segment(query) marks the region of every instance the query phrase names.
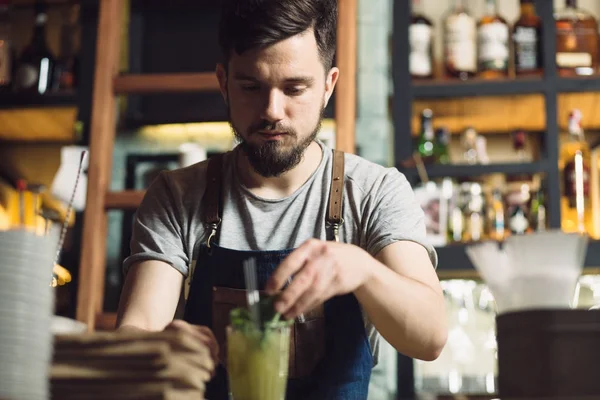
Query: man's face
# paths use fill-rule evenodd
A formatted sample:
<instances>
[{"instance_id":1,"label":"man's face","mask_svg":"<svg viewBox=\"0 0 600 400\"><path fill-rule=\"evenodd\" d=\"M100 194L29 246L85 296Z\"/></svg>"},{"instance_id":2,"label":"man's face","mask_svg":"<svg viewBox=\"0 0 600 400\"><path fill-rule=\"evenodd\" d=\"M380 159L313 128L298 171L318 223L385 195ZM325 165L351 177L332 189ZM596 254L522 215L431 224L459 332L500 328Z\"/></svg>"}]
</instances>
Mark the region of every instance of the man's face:
<instances>
[{"instance_id":1,"label":"man's face","mask_svg":"<svg viewBox=\"0 0 600 400\"><path fill-rule=\"evenodd\" d=\"M277 176L293 168L301 161L304 151L317 135L325 106L330 97L337 78L337 69L333 69L326 74L318 52L318 47L313 33L310 29L304 33L285 40L263 49L248 51L241 55L232 52L227 73L220 65L217 71L222 91L227 103L230 123L253 168L264 177Z\"/></svg>"}]
</instances>

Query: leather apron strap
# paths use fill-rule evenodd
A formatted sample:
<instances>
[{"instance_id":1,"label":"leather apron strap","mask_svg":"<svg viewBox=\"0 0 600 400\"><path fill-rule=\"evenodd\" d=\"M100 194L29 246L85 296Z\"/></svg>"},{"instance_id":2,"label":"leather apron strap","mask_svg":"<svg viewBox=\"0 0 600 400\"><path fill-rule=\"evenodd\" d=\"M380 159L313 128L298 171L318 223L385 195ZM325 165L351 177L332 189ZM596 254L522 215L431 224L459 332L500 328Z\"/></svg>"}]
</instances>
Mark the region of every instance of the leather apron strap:
<instances>
[{"instance_id":1,"label":"leather apron strap","mask_svg":"<svg viewBox=\"0 0 600 400\"><path fill-rule=\"evenodd\" d=\"M333 228L334 238L336 242L339 242L339 228L343 223L343 199L345 176L345 156L343 152L338 150L333 150L333 160L332 177L329 198L329 204L327 216L327 223Z\"/></svg>"},{"instance_id":2,"label":"leather apron strap","mask_svg":"<svg viewBox=\"0 0 600 400\"><path fill-rule=\"evenodd\" d=\"M215 236L219 225L221 221L222 209L222 192L223 154L218 154L211 157L208 162L206 178L206 187L202 202L203 222L212 230L209 235L206 244L210 249L211 241Z\"/></svg>"},{"instance_id":3,"label":"leather apron strap","mask_svg":"<svg viewBox=\"0 0 600 400\"><path fill-rule=\"evenodd\" d=\"M203 199L203 222L212 230L207 240L207 245L210 249L210 243L217 233L217 229L221 221L222 211L222 190L223 154L219 154L210 158L208 162L206 190ZM332 177L329 196L329 204L327 214L327 222L333 229L335 241L339 241L339 228L343 223L343 199L345 175L345 154L341 151L333 150L333 160Z\"/></svg>"}]
</instances>

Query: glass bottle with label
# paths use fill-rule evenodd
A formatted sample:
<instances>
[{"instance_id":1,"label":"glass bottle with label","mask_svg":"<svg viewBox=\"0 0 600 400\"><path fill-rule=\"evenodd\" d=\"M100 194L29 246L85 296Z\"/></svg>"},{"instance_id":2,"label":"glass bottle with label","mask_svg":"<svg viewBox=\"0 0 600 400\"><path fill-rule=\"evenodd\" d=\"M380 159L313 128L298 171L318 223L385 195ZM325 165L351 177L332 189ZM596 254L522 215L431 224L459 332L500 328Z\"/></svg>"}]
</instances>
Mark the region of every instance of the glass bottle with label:
<instances>
[{"instance_id":1,"label":"glass bottle with label","mask_svg":"<svg viewBox=\"0 0 600 400\"><path fill-rule=\"evenodd\" d=\"M431 109L424 109L421 114L421 129L418 142L418 146L417 150L424 162L432 162L434 154L434 139L433 118L433 114Z\"/></svg>"},{"instance_id":2,"label":"glass bottle with label","mask_svg":"<svg viewBox=\"0 0 600 400\"><path fill-rule=\"evenodd\" d=\"M498 241L504 240L506 235L505 226L505 211L503 195L499 187L493 189L490 203L488 219L489 226L488 230L490 239Z\"/></svg>"},{"instance_id":3,"label":"glass bottle with label","mask_svg":"<svg viewBox=\"0 0 600 400\"><path fill-rule=\"evenodd\" d=\"M450 132L446 127L442 127L435 130L435 146L434 151L437 162L441 164L448 164L450 161L449 154Z\"/></svg>"},{"instance_id":4,"label":"glass bottle with label","mask_svg":"<svg viewBox=\"0 0 600 400\"><path fill-rule=\"evenodd\" d=\"M479 20L477 32L478 42L478 75L483 78L490 79L507 77L509 69L509 28L506 20L499 15L498 8L496 0L486 0L486 7L484 16Z\"/></svg>"},{"instance_id":5,"label":"glass bottle with label","mask_svg":"<svg viewBox=\"0 0 600 400\"><path fill-rule=\"evenodd\" d=\"M464 215L465 225L463 236L463 241L468 242L473 242L483 240L485 232L485 217L484 213L485 201L481 184L474 182L464 183L461 188L465 199Z\"/></svg>"},{"instance_id":6,"label":"glass bottle with label","mask_svg":"<svg viewBox=\"0 0 600 400\"><path fill-rule=\"evenodd\" d=\"M545 188L542 183L532 198L531 205L531 222L532 230L536 232L545 231L547 224L547 217L545 195Z\"/></svg>"},{"instance_id":7,"label":"glass bottle with label","mask_svg":"<svg viewBox=\"0 0 600 400\"><path fill-rule=\"evenodd\" d=\"M519 188L515 187L507 194L508 213L508 224L511 234L517 235L529 233L531 232L531 226L529 220L527 203L528 204L530 198L529 185L525 183L522 183Z\"/></svg>"},{"instance_id":8,"label":"glass bottle with label","mask_svg":"<svg viewBox=\"0 0 600 400\"><path fill-rule=\"evenodd\" d=\"M542 22L540 17L536 14L534 0L520 0L520 14L519 19L515 22L512 33L513 51L514 68L516 76L537 75L541 75L543 71L542 40Z\"/></svg>"},{"instance_id":9,"label":"glass bottle with label","mask_svg":"<svg viewBox=\"0 0 600 400\"><path fill-rule=\"evenodd\" d=\"M569 140L561 144L559 160L559 166L562 176L561 217L561 227L564 232L591 232L592 224L592 219L590 195L590 183L589 179L590 173L590 152L589 145L585 139L581 123L582 117L580 110L575 109L570 112L568 128Z\"/></svg>"},{"instance_id":10,"label":"glass bottle with label","mask_svg":"<svg viewBox=\"0 0 600 400\"><path fill-rule=\"evenodd\" d=\"M478 162L477 143L478 134L476 130L472 127L468 127L463 133L461 139L461 143L463 150L463 155L464 161L469 164L475 164Z\"/></svg>"},{"instance_id":11,"label":"glass bottle with label","mask_svg":"<svg viewBox=\"0 0 600 400\"><path fill-rule=\"evenodd\" d=\"M477 55L476 22L467 9L465 0L453 0L453 4L450 10L445 17L443 25L444 42L444 58L445 72L448 77L459 78L465 80L475 76L477 72Z\"/></svg>"},{"instance_id":12,"label":"glass bottle with label","mask_svg":"<svg viewBox=\"0 0 600 400\"><path fill-rule=\"evenodd\" d=\"M422 4L421 0L412 0L412 11L411 20L409 28L410 52L409 61L410 74L413 79L431 79L434 75L433 48L433 25L430 19L424 13L422 9Z\"/></svg>"},{"instance_id":13,"label":"glass bottle with label","mask_svg":"<svg viewBox=\"0 0 600 400\"><path fill-rule=\"evenodd\" d=\"M526 152L527 135L525 131L521 129L517 129L519 130L514 131L512 135L512 140L513 148L517 154L518 160L520 162L527 162L527 150Z\"/></svg>"},{"instance_id":14,"label":"glass bottle with label","mask_svg":"<svg viewBox=\"0 0 600 400\"><path fill-rule=\"evenodd\" d=\"M555 16L556 36L556 62L559 75L564 76L587 75L592 75L596 70L598 66L598 53L599 49L598 38L598 25L596 19L588 12L577 7L577 0L566 0L566 8L557 12Z\"/></svg>"},{"instance_id":15,"label":"glass bottle with label","mask_svg":"<svg viewBox=\"0 0 600 400\"><path fill-rule=\"evenodd\" d=\"M15 87L18 91L44 94L50 91L53 85L53 80L55 63L55 59L48 47L45 32L48 17L46 11L46 5L41 2L36 2L36 13L35 28L33 38L30 44L24 49L19 60L15 80Z\"/></svg>"},{"instance_id":16,"label":"glass bottle with label","mask_svg":"<svg viewBox=\"0 0 600 400\"><path fill-rule=\"evenodd\" d=\"M448 233L447 237L449 242L462 242L465 225L463 210L463 206L464 200L462 194L457 185L453 184L450 196L449 194L448 211Z\"/></svg>"}]
</instances>

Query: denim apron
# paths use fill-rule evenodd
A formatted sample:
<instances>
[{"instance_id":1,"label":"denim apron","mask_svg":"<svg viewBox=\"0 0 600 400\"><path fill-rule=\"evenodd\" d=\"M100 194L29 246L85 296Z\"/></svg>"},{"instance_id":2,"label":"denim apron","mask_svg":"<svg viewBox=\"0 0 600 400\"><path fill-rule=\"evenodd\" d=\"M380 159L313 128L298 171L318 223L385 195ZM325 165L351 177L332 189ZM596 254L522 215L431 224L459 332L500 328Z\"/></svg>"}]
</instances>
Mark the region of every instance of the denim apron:
<instances>
[{"instance_id":1,"label":"denim apron","mask_svg":"<svg viewBox=\"0 0 600 400\"><path fill-rule=\"evenodd\" d=\"M288 381L286 399L291 400L360 400L367 399L368 389L373 362L371 350L365 329L360 306L353 293L335 297L325 302L321 309L295 321L292 333L295 337L290 345L290 368L299 373L291 372ZM228 400L229 396L225 359L226 344L224 328L228 322L228 313L232 308L245 305L243 261L251 257L256 260L259 291L263 290L267 281L275 269L294 249L275 251L241 251L219 247L216 243L221 214L222 156L215 156L210 159L207 174L207 190L203 204L204 221L211 232L206 242L200 241L196 247L196 263L202 271L192 275L183 318L190 323L211 327L221 348L221 362L217 367L216 376L208 383L205 397L209 400ZM334 150L333 175L329 201L328 223L334 240L339 240L338 229L343 221L341 214L344 174L344 154Z\"/></svg>"}]
</instances>

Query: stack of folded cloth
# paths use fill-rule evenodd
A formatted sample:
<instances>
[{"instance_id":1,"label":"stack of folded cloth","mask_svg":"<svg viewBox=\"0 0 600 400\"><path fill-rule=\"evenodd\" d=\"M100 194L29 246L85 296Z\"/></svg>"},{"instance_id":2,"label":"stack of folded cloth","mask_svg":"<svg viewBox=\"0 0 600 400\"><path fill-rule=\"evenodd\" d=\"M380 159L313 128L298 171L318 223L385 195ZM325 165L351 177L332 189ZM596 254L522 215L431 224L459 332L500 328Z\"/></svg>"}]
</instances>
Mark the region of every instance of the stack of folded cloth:
<instances>
[{"instance_id":1,"label":"stack of folded cloth","mask_svg":"<svg viewBox=\"0 0 600 400\"><path fill-rule=\"evenodd\" d=\"M138 333L106 332L72 335L59 335L55 337L53 362L50 373L52 398L64 400L74 399L83 400L108 399L139 400L169 399L182 400L192 399L196 400L204 398L205 384L210 378L212 367L212 360L208 348L193 337L183 332L174 332Z\"/></svg>"}]
</instances>

